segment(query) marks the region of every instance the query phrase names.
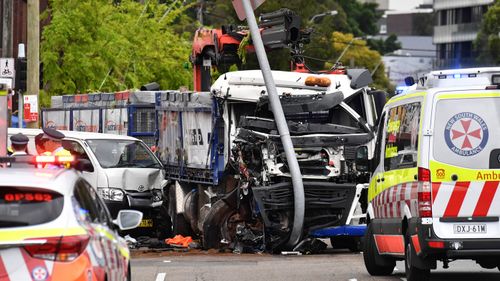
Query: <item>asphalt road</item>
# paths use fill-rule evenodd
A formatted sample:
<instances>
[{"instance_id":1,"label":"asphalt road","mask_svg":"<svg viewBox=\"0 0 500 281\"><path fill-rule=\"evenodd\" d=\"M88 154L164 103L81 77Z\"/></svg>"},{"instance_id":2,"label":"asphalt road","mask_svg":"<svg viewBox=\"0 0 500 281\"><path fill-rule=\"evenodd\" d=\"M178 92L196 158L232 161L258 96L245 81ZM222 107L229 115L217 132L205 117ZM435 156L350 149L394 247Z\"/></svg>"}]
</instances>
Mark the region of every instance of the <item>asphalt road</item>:
<instances>
[{"instance_id":1,"label":"asphalt road","mask_svg":"<svg viewBox=\"0 0 500 281\"><path fill-rule=\"evenodd\" d=\"M132 261L132 281L210 281L215 280L220 281L281 280L285 281L312 280L343 280L347 281L368 280L405 280L404 263L399 261L392 276L380 277L372 277L366 271L363 261L362 254L343 251L336 251L321 255L292 256L245 254L240 255L199 252L200 253L171 253L167 252L143 254L134 254ZM459 281L478 280L483 281L500 280L500 271L496 269L492 270L483 269L472 261L458 261L450 263L450 269L442 270L442 264L438 263L438 269L433 271L432 281Z\"/></svg>"}]
</instances>

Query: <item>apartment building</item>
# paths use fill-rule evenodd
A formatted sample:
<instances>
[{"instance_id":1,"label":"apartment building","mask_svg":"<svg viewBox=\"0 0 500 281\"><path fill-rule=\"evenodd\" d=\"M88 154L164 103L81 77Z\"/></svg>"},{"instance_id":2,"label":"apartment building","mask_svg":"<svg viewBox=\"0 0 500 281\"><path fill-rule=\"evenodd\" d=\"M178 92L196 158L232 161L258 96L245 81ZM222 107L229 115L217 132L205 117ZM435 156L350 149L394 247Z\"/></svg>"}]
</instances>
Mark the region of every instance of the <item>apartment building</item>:
<instances>
[{"instance_id":1,"label":"apartment building","mask_svg":"<svg viewBox=\"0 0 500 281\"><path fill-rule=\"evenodd\" d=\"M473 43L477 36L480 26L482 18L494 0L434 0L433 7L436 14L436 24L434 27L433 42L437 48L437 68L454 68L475 66L477 54L474 52Z\"/></svg>"}]
</instances>

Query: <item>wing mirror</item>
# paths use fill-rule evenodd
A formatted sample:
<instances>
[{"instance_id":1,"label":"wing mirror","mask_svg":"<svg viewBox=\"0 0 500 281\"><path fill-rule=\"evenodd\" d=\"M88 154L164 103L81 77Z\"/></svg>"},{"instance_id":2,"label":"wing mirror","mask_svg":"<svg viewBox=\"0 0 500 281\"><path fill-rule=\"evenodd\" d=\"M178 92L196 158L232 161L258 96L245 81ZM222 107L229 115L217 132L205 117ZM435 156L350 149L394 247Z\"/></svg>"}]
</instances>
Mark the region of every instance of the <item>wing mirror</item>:
<instances>
[{"instance_id":1,"label":"wing mirror","mask_svg":"<svg viewBox=\"0 0 500 281\"><path fill-rule=\"evenodd\" d=\"M112 222L118 226L120 230L128 230L136 228L141 223L143 215L143 213L139 211L133 210L120 210L118 214L116 219Z\"/></svg>"},{"instance_id":2,"label":"wing mirror","mask_svg":"<svg viewBox=\"0 0 500 281\"><path fill-rule=\"evenodd\" d=\"M361 172L365 172L369 171L370 167L370 162L368 158L368 147L366 146L359 146L356 151L355 162L357 171Z\"/></svg>"}]
</instances>

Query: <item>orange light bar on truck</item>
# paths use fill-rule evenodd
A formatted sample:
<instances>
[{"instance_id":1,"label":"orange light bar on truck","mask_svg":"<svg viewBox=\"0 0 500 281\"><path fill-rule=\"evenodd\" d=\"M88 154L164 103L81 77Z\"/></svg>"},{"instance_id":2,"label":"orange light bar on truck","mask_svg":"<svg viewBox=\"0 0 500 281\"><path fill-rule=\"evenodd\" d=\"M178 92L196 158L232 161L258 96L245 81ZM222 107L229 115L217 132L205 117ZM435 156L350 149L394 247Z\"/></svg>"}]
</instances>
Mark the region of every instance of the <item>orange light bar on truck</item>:
<instances>
[{"instance_id":1,"label":"orange light bar on truck","mask_svg":"<svg viewBox=\"0 0 500 281\"><path fill-rule=\"evenodd\" d=\"M305 81L305 85L307 86L311 86L328 87L331 85L331 81L328 77L312 76L308 76Z\"/></svg>"}]
</instances>

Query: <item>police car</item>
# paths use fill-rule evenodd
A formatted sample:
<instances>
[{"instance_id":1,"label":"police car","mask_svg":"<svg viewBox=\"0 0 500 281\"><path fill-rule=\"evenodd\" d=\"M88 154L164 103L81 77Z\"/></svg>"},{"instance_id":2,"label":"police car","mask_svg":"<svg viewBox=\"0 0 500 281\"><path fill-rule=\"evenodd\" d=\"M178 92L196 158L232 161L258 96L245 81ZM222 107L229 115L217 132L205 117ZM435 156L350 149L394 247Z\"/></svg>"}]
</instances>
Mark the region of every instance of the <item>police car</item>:
<instances>
[{"instance_id":1,"label":"police car","mask_svg":"<svg viewBox=\"0 0 500 281\"><path fill-rule=\"evenodd\" d=\"M500 266L500 152L500 68L480 68L474 69L435 71L420 79L416 89L394 97L385 105L377 131L375 154L371 163L372 173L368 195L369 206L367 214L368 228L365 236L364 261L370 275L388 275L392 273L396 260L405 260L407 280L429 280L430 270L436 268L436 261L441 259L446 269L449 262L458 259L472 259L485 268L495 268ZM360 148L358 163L367 163L366 148Z\"/></svg>"},{"instance_id":2,"label":"police car","mask_svg":"<svg viewBox=\"0 0 500 281\"><path fill-rule=\"evenodd\" d=\"M142 220L142 213L134 210L121 210L116 219L112 220L106 207L94 188L73 169L43 168L0 168L0 281L36 280L130 280L129 250L124 239L118 235L118 230L134 229ZM30 161L57 166L63 162L55 156L39 156ZM0 158L1 162L12 162L12 158Z\"/></svg>"}]
</instances>

